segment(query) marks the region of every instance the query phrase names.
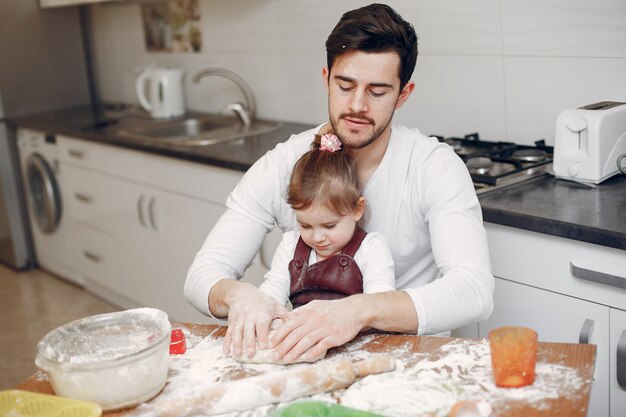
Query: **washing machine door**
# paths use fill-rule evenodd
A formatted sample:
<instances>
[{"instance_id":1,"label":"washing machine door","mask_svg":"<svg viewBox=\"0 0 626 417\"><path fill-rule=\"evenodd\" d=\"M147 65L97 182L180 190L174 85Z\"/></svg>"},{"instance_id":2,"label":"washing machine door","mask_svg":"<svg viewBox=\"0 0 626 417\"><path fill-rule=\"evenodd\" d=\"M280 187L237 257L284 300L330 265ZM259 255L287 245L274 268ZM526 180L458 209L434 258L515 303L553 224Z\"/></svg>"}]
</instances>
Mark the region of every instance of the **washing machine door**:
<instances>
[{"instance_id":1,"label":"washing machine door","mask_svg":"<svg viewBox=\"0 0 626 417\"><path fill-rule=\"evenodd\" d=\"M50 234L54 232L59 225L61 216L61 198L58 185L53 170L43 157L37 153L33 153L28 158L26 162L26 176L28 199L34 216L35 222L40 231L46 234Z\"/></svg>"}]
</instances>

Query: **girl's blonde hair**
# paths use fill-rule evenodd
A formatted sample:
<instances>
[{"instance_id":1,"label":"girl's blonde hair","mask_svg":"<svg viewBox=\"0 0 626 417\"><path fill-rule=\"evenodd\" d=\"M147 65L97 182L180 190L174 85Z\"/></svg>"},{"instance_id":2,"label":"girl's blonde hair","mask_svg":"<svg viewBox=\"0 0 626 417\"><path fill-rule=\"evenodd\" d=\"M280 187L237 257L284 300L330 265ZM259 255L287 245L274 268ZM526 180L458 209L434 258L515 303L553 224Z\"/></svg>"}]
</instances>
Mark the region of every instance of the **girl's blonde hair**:
<instances>
[{"instance_id":1,"label":"girl's blonde hair","mask_svg":"<svg viewBox=\"0 0 626 417\"><path fill-rule=\"evenodd\" d=\"M362 194L362 189L354 158L343 148L333 152L326 150L320 150L321 135L316 134L310 150L302 155L295 165L291 177L288 190L287 201L294 210L309 209L313 204L325 207L331 212L338 215L347 215L353 213Z\"/></svg>"}]
</instances>

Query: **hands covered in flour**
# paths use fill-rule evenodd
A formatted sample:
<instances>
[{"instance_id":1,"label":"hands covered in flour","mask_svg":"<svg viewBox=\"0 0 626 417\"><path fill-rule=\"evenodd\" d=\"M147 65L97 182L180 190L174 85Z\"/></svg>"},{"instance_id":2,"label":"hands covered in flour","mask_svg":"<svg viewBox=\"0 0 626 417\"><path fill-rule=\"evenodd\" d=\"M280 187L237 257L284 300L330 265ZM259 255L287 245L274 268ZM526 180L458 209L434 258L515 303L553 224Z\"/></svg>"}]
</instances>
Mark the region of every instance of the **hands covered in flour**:
<instances>
[{"instance_id":1,"label":"hands covered in flour","mask_svg":"<svg viewBox=\"0 0 626 417\"><path fill-rule=\"evenodd\" d=\"M353 339L365 326L364 318L359 313L363 312L361 304L362 299L359 295L336 300L315 300L284 315L285 323L273 334L270 344L275 347L273 362L283 361L289 363L301 359L310 362L323 358L330 348L342 345Z\"/></svg>"},{"instance_id":2,"label":"hands covered in flour","mask_svg":"<svg viewBox=\"0 0 626 417\"><path fill-rule=\"evenodd\" d=\"M232 289L229 295L228 310L228 328L224 340L224 355L238 358L254 356L257 346L261 349L265 349L268 344L268 335L271 322L275 318L283 316L287 313L287 308L263 293L251 284L239 283L236 288Z\"/></svg>"}]
</instances>

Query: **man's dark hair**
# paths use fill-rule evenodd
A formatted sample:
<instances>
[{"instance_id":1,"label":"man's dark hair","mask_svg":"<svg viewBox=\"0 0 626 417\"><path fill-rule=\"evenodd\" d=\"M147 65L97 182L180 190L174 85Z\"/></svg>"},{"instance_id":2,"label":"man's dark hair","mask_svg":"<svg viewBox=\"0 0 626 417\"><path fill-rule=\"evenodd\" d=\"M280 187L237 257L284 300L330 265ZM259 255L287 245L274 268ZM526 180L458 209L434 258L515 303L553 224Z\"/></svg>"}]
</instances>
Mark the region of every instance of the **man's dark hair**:
<instances>
[{"instance_id":1,"label":"man's dark hair","mask_svg":"<svg viewBox=\"0 0 626 417\"><path fill-rule=\"evenodd\" d=\"M400 15L387 5L375 3L364 7L346 12L342 17L329 36L326 42L327 58L327 64L329 72L337 57L347 52L358 50L366 52L387 52L392 51L398 54L401 62L399 72L401 90L410 79L415 67L417 56L417 37L413 26L404 20Z\"/></svg>"}]
</instances>

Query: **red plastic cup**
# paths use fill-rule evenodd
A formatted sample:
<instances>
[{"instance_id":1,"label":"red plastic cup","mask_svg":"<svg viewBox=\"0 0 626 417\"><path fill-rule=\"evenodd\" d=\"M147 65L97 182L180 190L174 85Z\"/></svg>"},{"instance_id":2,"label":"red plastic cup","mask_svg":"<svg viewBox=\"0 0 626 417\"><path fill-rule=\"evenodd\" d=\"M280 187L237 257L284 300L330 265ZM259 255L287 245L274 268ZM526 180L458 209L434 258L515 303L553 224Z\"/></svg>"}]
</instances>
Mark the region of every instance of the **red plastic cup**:
<instances>
[{"instance_id":1,"label":"red plastic cup","mask_svg":"<svg viewBox=\"0 0 626 417\"><path fill-rule=\"evenodd\" d=\"M169 350L170 354L184 354L186 351L186 344L185 337L184 333L182 329L173 329L171 333L171 339L170 346Z\"/></svg>"}]
</instances>

